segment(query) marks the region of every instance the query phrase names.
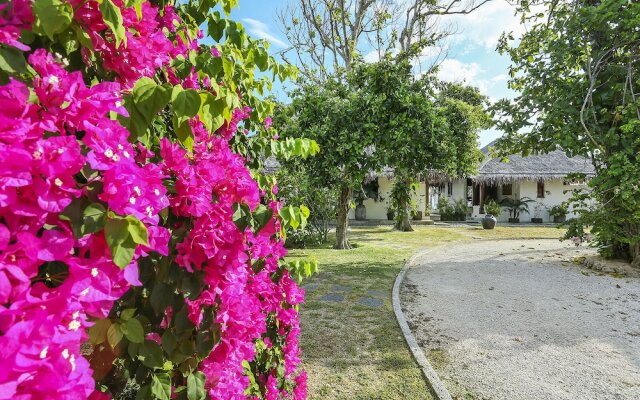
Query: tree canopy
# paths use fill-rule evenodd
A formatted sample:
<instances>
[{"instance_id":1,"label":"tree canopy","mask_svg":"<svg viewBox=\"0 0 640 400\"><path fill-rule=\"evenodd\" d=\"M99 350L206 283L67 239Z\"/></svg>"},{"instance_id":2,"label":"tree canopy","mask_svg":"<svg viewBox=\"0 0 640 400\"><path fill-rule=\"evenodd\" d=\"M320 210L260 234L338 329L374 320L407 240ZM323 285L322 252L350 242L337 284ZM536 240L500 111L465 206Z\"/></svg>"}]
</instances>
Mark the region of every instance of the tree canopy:
<instances>
[{"instance_id":1,"label":"tree canopy","mask_svg":"<svg viewBox=\"0 0 640 400\"><path fill-rule=\"evenodd\" d=\"M604 255L631 259L636 266L640 265L640 161L640 70L640 2L624 0L589 0L553 1L525 1L518 11L531 27L516 46L510 47L512 37L505 35L499 48L512 58L510 87L520 92L514 101L502 101L497 107L501 119L500 127L507 133L500 146L505 152L518 151L525 153L553 151L559 146L572 155L581 155L591 159L598 175L589 182L589 193L575 193L573 206L581 211L579 220L573 221L570 235L581 235L585 226L591 226Z\"/></svg>"}]
</instances>

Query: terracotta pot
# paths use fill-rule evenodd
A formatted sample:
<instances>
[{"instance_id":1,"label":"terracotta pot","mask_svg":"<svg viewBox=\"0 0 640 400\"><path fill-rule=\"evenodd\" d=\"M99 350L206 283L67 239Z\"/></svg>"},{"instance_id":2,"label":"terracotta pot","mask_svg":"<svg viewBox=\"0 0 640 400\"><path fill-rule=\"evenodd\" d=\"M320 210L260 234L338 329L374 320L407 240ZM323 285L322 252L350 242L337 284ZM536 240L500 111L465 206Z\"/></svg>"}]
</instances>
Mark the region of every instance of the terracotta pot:
<instances>
[{"instance_id":1,"label":"terracotta pot","mask_svg":"<svg viewBox=\"0 0 640 400\"><path fill-rule=\"evenodd\" d=\"M421 211L415 211L417 212L413 213L412 218L414 220L422 220L423 218L423 212Z\"/></svg>"},{"instance_id":2,"label":"terracotta pot","mask_svg":"<svg viewBox=\"0 0 640 400\"><path fill-rule=\"evenodd\" d=\"M543 219L541 218L532 218L531 221L533 223L542 223L543 221Z\"/></svg>"},{"instance_id":3,"label":"terracotta pot","mask_svg":"<svg viewBox=\"0 0 640 400\"><path fill-rule=\"evenodd\" d=\"M355 219L358 220L366 220L366 207L363 205L357 205L355 209Z\"/></svg>"},{"instance_id":4,"label":"terracotta pot","mask_svg":"<svg viewBox=\"0 0 640 400\"><path fill-rule=\"evenodd\" d=\"M508 222L511 223L518 223L520 222L519 218L509 218Z\"/></svg>"}]
</instances>

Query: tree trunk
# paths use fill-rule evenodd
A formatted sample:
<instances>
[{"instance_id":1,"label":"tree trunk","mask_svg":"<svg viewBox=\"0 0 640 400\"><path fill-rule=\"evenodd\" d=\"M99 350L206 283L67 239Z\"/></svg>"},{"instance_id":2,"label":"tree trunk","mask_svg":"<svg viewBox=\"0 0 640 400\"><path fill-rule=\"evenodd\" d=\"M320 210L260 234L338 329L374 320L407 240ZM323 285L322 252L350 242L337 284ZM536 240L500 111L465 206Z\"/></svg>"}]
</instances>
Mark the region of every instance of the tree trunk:
<instances>
[{"instance_id":1,"label":"tree trunk","mask_svg":"<svg viewBox=\"0 0 640 400\"><path fill-rule=\"evenodd\" d=\"M336 233L336 238L335 249L351 249L347 238L348 224L348 214L350 207L349 207L352 196L352 188L343 186L340 191L338 203Z\"/></svg>"},{"instance_id":2,"label":"tree trunk","mask_svg":"<svg viewBox=\"0 0 640 400\"><path fill-rule=\"evenodd\" d=\"M399 217L396 222L396 229L403 232L411 232L415 230L412 227L410 222L411 218L407 201L407 198L403 196L399 202L399 210L396 210L402 214ZM395 183L398 184L407 185L404 187L409 187L412 183L405 181Z\"/></svg>"},{"instance_id":3,"label":"tree trunk","mask_svg":"<svg viewBox=\"0 0 640 400\"><path fill-rule=\"evenodd\" d=\"M640 242L636 241L632 241L628 246L628 251L631 264L633 267L640 268ZM637 239L640 235L640 224L628 224L625 230L629 236L633 239Z\"/></svg>"},{"instance_id":4,"label":"tree trunk","mask_svg":"<svg viewBox=\"0 0 640 400\"><path fill-rule=\"evenodd\" d=\"M413 227L411 226L409 212L405 206L404 211L402 217L397 223L396 221L396 229L403 232L410 232L414 231Z\"/></svg>"}]
</instances>

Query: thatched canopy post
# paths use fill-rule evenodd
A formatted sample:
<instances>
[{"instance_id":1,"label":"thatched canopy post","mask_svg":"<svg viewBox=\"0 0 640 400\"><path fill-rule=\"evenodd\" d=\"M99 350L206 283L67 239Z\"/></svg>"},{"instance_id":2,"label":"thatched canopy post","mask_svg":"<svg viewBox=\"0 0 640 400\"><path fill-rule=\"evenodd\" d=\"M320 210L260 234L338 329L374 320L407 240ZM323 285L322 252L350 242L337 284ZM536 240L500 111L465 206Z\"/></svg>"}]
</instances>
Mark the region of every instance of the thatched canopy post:
<instances>
[{"instance_id":1,"label":"thatched canopy post","mask_svg":"<svg viewBox=\"0 0 640 400\"><path fill-rule=\"evenodd\" d=\"M485 190L485 183L483 182L480 183L479 192L479 212L480 214L484 214Z\"/></svg>"}]
</instances>

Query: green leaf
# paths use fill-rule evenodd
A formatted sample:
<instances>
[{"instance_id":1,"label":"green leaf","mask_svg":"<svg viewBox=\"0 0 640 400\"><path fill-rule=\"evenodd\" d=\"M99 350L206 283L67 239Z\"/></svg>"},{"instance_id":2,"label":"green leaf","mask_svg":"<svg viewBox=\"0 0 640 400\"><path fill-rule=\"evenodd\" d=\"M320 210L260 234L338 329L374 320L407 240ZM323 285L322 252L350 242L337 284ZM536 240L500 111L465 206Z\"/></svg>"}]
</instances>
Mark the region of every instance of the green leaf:
<instances>
[{"instance_id":1,"label":"green leaf","mask_svg":"<svg viewBox=\"0 0 640 400\"><path fill-rule=\"evenodd\" d=\"M105 233L107 244L111 247L122 243L126 241L129 237L128 224L127 220L119 217L115 217L108 220L105 225Z\"/></svg>"},{"instance_id":2,"label":"green leaf","mask_svg":"<svg viewBox=\"0 0 640 400\"><path fill-rule=\"evenodd\" d=\"M206 393L204 385L205 383L205 377L203 373L198 371L189 375L187 379L187 392L188 400L204 400L206 397Z\"/></svg>"},{"instance_id":3,"label":"green leaf","mask_svg":"<svg viewBox=\"0 0 640 400\"><path fill-rule=\"evenodd\" d=\"M35 0L33 3L33 10L37 19L37 23L48 37L53 40L53 36L58 33L65 31L72 21L73 15L73 8L69 2L58 0Z\"/></svg>"},{"instance_id":4,"label":"green leaf","mask_svg":"<svg viewBox=\"0 0 640 400\"><path fill-rule=\"evenodd\" d=\"M217 99L209 93L200 94L201 100L201 106L198 114L210 133L217 131L224 123L224 113L226 109L226 103L224 99Z\"/></svg>"},{"instance_id":5,"label":"green leaf","mask_svg":"<svg viewBox=\"0 0 640 400\"><path fill-rule=\"evenodd\" d=\"M114 348L119 344L122 339L123 335L119 324L112 324L108 327L107 332L107 340L111 347Z\"/></svg>"},{"instance_id":6,"label":"green leaf","mask_svg":"<svg viewBox=\"0 0 640 400\"><path fill-rule=\"evenodd\" d=\"M255 222L253 229L254 233L258 233L269 221L273 215L273 210L270 208L263 205L259 205L256 209L253 214L253 219Z\"/></svg>"},{"instance_id":7,"label":"green leaf","mask_svg":"<svg viewBox=\"0 0 640 400\"><path fill-rule=\"evenodd\" d=\"M264 72L268 69L268 65L269 57L268 52L263 48L259 48L253 53L255 54L255 58L256 64L260 70Z\"/></svg>"},{"instance_id":8,"label":"green leaf","mask_svg":"<svg viewBox=\"0 0 640 400\"><path fill-rule=\"evenodd\" d=\"M148 231L145 225L139 220L133 216L127 216L125 219L128 224L128 228L127 229L133 242L137 244L148 245Z\"/></svg>"},{"instance_id":9,"label":"green leaf","mask_svg":"<svg viewBox=\"0 0 640 400\"><path fill-rule=\"evenodd\" d=\"M23 52L14 48L5 47L0 45L0 69L8 73L13 74L21 74L25 72L27 67Z\"/></svg>"},{"instance_id":10,"label":"green leaf","mask_svg":"<svg viewBox=\"0 0 640 400\"><path fill-rule=\"evenodd\" d=\"M200 96L197 91L190 89L185 89L187 90L179 91L177 94L172 100L172 109L174 113L179 119L184 118L191 118L198 114L199 109L200 111L201 100Z\"/></svg>"},{"instance_id":11,"label":"green leaf","mask_svg":"<svg viewBox=\"0 0 640 400\"><path fill-rule=\"evenodd\" d=\"M226 20L220 17L220 12L216 11L209 16L208 21L208 35L212 37L214 41L219 42L222 38L224 34L224 31L226 27Z\"/></svg>"},{"instance_id":12,"label":"green leaf","mask_svg":"<svg viewBox=\"0 0 640 400\"><path fill-rule=\"evenodd\" d=\"M144 329L142 325L139 320L133 318L126 321L122 326L125 337L130 341L134 343L144 343Z\"/></svg>"},{"instance_id":13,"label":"green leaf","mask_svg":"<svg viewBox=\"0 0 640 400\"><path fill-rule=\"evenodd\" d=\"M222 62L225 80L225 81L230 82L233 80L234 74L234 62L231 60L227 58L223 58Z\"/></svg>"},{"instance_id":14,"label":"green leaf","mask_svg":"<svg viewBox=\"0 0 640 400\"><path fill-rule=\"evenodd\" d=\"M102 204L94 203L89 205L84 209L83 214L83 225L81 230L82 236L91 233L95 233L101 231L105 226L107 213L105 208Z\"/></svg>"},{"instance_id":15,"label":"green leaf","mask_svg":"<svg viewBox=\"0 0 640 400\"><path fill-rule=\"evenodd\" d=\"M74 234L75 238L80 238L85 235L83 234L84 228L84 210L88 204L87 200L83 197L79 197L81 198L74 199L63 211L60 215L60 219L63 220L69 221Z\"/></svg>"},{"instance_id":16,"label":"green leaf","mask_svg":"<svg viewBox=\"0 0 640 400\"><path fill-rule=\"evenodd\" d=\"M136 309L131 308L129 309L125 309L120 312L120 319L124 321L126 321L130 319L135 315Z\"/></svg>"},{"instance_id":17,"label":"green leaf","mask_svg":"<svg viewBox=\"0 0 640 400\"><path fill-rule=\"evenodd\" d=\"M161 400L171 400L171 380L169 375L165 373L155 374L152 376L151 389L151 393L154 399Z\"/></svg>"},{"instance_id":18,"label":"green leaf","mask_svg":"<svg viewBox=\"0 0 640 400\"><path fill-rule=\"evenodd\" d=\"M133 103L133 108L130 104L127 108L130 113L130 119L134 121L136 130L133 132L139 136L143 134L146 129L151 123L156 116L168 103L171 97L172 92L172 88L157 84L153 79L146 77L142 77L135 83L132 94L131 99Z\"/></svg>"},{"instance_id":19,"label":"green leaf","mask_svg":"<svg viewBox=\"0 0 640 400\"><path fill-rule=\"evenodd\" d=\"M103 0L99 7L103 17L104 22L110 29L113 33L116 40L116 48L120 47L120 43L124 41L126 44L126 39L125 30L122 17L121 10L110 0Z\"/></svg>"},{"instance_id":20,"label":"green leaf","mask_svg":"<svg viewBox=\"0 0 640 400\"><path fill-rule=\"evenodd\" d=\"M188 120L180 122L178 118L175 115L172 119L173 126L177 137L180 142L187 150L192 151L194 143L194 137L193 132Z\"/></svg>"},{"instance_id":21,"label":"green leaf","mask_svg":"<svg viewBox=\"0 0 640 400\"><path fill-rule=\"evenodd\" d=\"M111 248L112 256L114 263L119 267L123 269L129 265L133 259L135 251L136 245L130 238L123 243Z\"/></svg>"},{"instance_id":22,"label":"green leaf","mask_svg":"<svg viewBox=\"0 0 640 400\"><path fill-rule=\"evenodd\" d=\"M93 326L88 329L89 338L91 343L95 345L103 343L107 340L107 333L111 325L111 321L107 318L108 319L101 319L96 321Z\"/></svg>"},{"instance_id":23,"label":"green leaf","mask_svg":"<svg viewBox=\"0 0 640 400\"><path fill-rule=\"evenodd\" d=\"M162 348L158 344L153 341L149 340L145 340L139 350L138 357L141 362L146 366L150 368L162 368L164 361L163 353Z\"/></svg>"},{"instance_id":24,"label":"green leaf","mask_svg":"<svg viewBox=\"0 0 640 400\"><path fill-rule=\"evenodd\" d=\"M136 242L132 238L129 229L129 223L126 219L118 218L112 218L106 222L105 229L105 237L111 252L114 263L121 268L124 268L130 264L133 258L134 253L137 246Z\"/></svg>"},{"instance_id":25,"label":"green leaf","mask_svg":"<svg viewBox=\"0 0 640 400\"><path fill-rule=\"evenodd\" d=\"M232 218L234 223L240 231L244 231L250 222L251 212L247 204L234 203L233 208L233 214Z\"/></svg>"},{"instance_id":26,"label":"green leaf","mask_svg":"<svg viewBox=\"0 0 640 400\"><path fill-rule=\"evenodd\" d=\"M238 2L238 0L223 0L223 8L227 16L230 14L232 9L237 6Z\"/></svg>"}]
</instances>

